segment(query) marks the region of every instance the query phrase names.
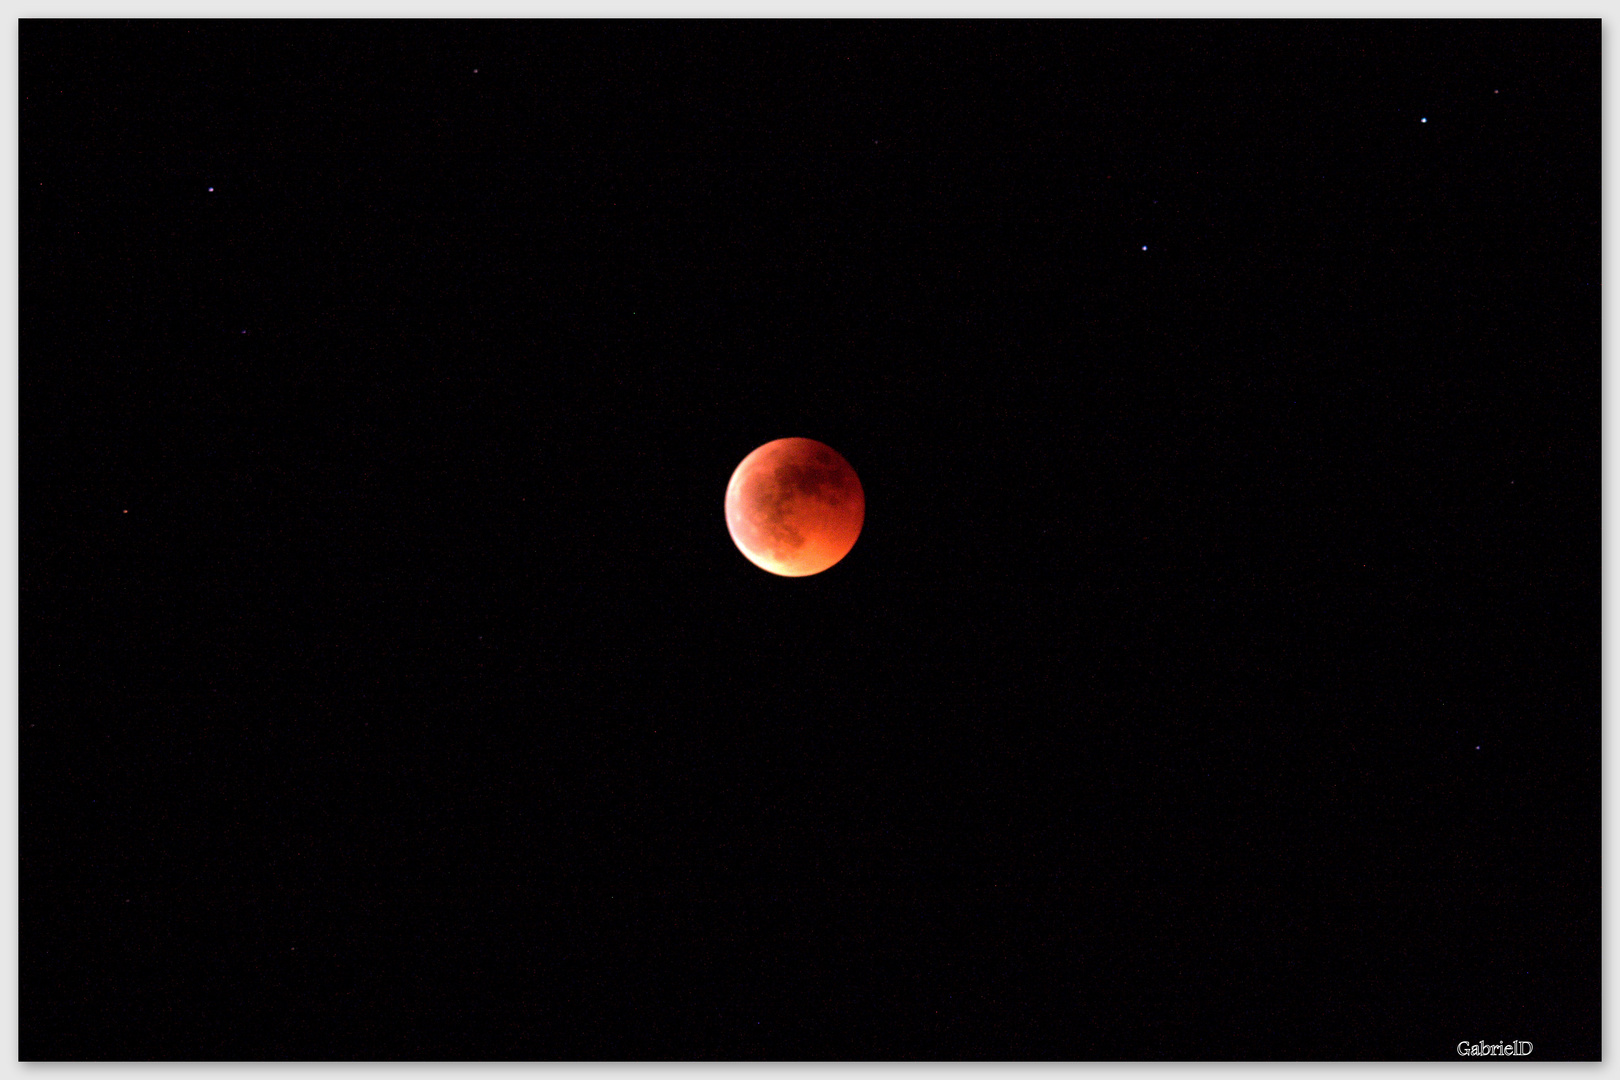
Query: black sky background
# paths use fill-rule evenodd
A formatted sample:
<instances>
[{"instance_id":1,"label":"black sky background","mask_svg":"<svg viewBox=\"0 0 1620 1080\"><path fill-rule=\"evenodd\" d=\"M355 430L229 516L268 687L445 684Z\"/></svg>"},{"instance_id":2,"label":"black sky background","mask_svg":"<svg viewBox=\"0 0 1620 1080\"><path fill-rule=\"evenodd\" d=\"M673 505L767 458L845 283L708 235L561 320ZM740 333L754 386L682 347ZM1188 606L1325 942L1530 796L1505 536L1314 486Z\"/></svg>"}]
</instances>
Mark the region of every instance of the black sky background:
<instances>
[{"instance_id":1,"label":"black sky background","mask_svg":"<svg viewBox=\"0 0 1620 1080\"><path fill-rule=\"evenodd\" d=\"M24 1059L1423 1059L1455 1057L1457 1041L1533 1040L1538 1060L1599 1057L1599 33L1591 22L747 23L23 22L21 33L21 1046ZM807 580L764 575L731 546L720 508L728 474L755 445L792 434L828 442L856 467L869 501L864 534L844 562Z\"/></svg>"}]
</instances>

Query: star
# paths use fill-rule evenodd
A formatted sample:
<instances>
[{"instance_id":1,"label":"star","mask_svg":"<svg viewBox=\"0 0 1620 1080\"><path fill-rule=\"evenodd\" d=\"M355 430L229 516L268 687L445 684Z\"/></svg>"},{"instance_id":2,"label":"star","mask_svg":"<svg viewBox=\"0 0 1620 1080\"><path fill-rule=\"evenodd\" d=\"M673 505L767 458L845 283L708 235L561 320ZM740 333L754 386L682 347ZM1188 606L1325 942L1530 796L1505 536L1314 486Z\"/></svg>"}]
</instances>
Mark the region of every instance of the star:
<instances>
[{"instance_id":1,"label":"star","mask_svg":"<svg viewBox=\"0 0 1620 1080\"><path fill-rule=\"evenodd\" d=\"M213 192L215 189L212 187L207 188L208 192Z\"/></svg>"},{"instance_id":2,"label":"star","mask_svg":"<svg viewBox=\"0 0 1620 1080\"><path fill-rule=\"evenodd\" d=\"M1426 117L1425 118L1421 118L1420 121L1421 123L1425 123L1427 122Z\"/></svg>"}]
</instances>

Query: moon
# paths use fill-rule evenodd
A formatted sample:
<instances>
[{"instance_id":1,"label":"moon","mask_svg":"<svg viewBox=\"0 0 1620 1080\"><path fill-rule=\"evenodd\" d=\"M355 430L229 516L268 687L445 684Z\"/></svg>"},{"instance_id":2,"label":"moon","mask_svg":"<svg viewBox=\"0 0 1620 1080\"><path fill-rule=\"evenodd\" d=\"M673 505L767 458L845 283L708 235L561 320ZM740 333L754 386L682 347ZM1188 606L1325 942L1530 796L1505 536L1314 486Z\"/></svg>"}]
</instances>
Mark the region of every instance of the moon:
<instances>
[{"instance_id":1,"label":"moon","mask_svg":"<svg viewBox=\"0 0 1620 1080\"><path fill-rule=\"evenodd\" d=\"M746 456L733 472L725 495L725 517L731 537L742 554L761 569L785 577L801 577L820 573L842 560L854 546L864 524L865 494L854 469L835 449L809 438L782 438L761 445Z\"/></svg>"}]
</instances>

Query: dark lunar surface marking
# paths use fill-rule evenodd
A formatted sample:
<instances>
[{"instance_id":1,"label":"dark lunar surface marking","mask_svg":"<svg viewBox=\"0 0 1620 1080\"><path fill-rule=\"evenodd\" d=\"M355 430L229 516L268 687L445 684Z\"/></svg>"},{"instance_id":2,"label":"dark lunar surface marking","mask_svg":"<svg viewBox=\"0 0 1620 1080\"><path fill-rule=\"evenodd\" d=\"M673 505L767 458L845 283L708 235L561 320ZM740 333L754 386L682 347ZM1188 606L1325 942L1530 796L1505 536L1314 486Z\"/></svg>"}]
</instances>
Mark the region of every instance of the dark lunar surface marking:
<instances>
[{"instance_id":1,"label":"dark lunar surface marking","mask_svg":"<svg viewBox=\"0 0 1620 1080\"><path fill-rule=\"evenodd\" d=\"M844 472L834 464L808 465L794 463L780 466L774 472L783 501L796 492L810 497L820 498L834 506L840 505L849 485Z\"/></svg>"}]
</instances>

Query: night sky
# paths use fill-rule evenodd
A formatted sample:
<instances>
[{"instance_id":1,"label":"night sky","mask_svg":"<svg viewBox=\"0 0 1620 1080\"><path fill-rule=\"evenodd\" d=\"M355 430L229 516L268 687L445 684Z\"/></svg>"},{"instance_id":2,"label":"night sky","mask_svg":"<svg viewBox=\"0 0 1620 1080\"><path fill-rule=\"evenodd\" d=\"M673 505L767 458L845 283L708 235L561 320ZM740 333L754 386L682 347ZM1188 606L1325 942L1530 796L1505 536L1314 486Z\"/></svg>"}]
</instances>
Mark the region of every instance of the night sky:
<instances>
[{"instance_id":1,"label":"night sky","mask_svg":"<svg viewBox=\"0 0 1620 1080\"><path fill-rule=\"evenodd\" d=\"M20 1055L25 1059L1457 1059L1457 1043L1533 1041L1535 1060L1599 1058L1600 22L22 22L20 34ZM792 435L828 443L856 468L867 497L865 531L842 563L801 580L762 573L731 544L721 508L730 471L758 444Z\"/></svg>"}]
</instances>

